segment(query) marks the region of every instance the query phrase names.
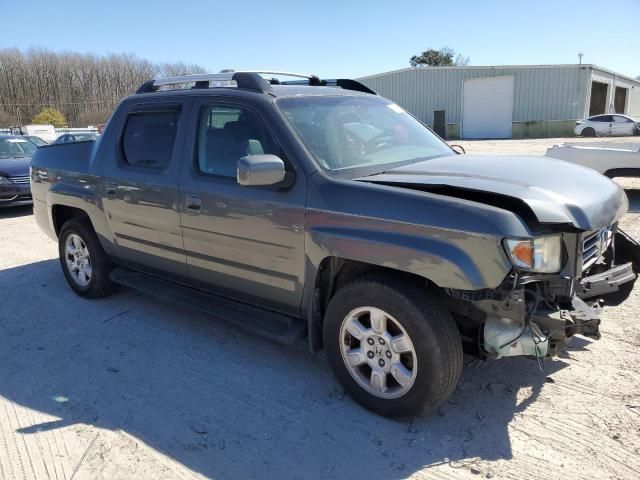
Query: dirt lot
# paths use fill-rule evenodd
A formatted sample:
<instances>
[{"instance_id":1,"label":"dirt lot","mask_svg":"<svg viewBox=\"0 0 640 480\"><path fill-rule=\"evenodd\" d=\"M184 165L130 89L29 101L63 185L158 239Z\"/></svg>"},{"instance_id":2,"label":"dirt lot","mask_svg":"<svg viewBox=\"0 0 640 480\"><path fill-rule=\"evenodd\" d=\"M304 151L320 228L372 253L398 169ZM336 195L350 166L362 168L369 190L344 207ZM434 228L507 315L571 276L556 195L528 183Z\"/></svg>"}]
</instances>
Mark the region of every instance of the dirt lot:
<instances>
[{"instance_id":1,"label":"dirt lot","mask_svg":"<svg viewBox=\"0 0 640 480\"><path fill-rule=\"evenodd\" d=\"M600 342L575 337L570 349L539 372L536 362L521 357L482 363L467 356L460 386L436 416L401 423L380 418L356 406L337 386L322 355L310 355L302 341L290 349L250 336L200 315L123 289L107 299L89 302L74 295L65 283L57 262L57 246L39 232L28 209L0 210L0 479L136 478L141 479L213 477L238 479L251 478L495 478L640 479L640 295L638 287L625 305L605 310ZM557 140L540 141L464 142L469 153L540 153ZM623 181L632 207L621 223L635 238L640 238L640 181Z\"/></svg>"}]
</instances>

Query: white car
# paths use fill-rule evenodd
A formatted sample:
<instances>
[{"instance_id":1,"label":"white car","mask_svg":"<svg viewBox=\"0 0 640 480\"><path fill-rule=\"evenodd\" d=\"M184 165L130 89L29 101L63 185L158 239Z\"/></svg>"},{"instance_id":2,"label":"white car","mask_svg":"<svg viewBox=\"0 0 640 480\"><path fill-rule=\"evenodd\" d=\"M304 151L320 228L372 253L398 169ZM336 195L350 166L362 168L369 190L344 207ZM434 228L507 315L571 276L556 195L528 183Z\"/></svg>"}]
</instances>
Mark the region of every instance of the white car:
<instances>
[{"instance_id":1,"label":"white car","mask_svg":"<svg viewBox=\"0 0 640 480\"><path fill-rule=\"evenodd\" d=\"M636 135L640 134L640 123L628 116L619 114L604 114L602 115L596 115L577 122L574 131L576 135L588 137L601 136L615 136Z\"/></svg>"},{"instance_id":2,"label":"white car","mask_svg":"<svg viewBox=\"0 0 640 480\"><path fill-rule=\"evenodd\" d=\"M623 148L607 148L571 145L555 145L547 150L546 156L591 168L611 178L618 177L640 177L640 144L635 145L630 145Z\"/></svg>"}]
</instances>

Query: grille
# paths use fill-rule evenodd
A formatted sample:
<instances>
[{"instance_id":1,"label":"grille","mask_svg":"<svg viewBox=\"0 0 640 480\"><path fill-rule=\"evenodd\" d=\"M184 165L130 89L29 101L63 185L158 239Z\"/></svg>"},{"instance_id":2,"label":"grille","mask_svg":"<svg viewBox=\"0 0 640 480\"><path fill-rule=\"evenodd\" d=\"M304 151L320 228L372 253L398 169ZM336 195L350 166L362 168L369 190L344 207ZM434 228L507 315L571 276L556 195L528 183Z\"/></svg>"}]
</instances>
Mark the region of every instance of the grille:
<instances>
[{"instance_id":1,"label":"grille","mask_svg":"<svg viewBox=\"0 0 640 480\"><path fill-rule=\"evenodd\" d=\"M12 183L17 184L29 184L30 180L30 178L27 174L26 176L17 176L9 177L9 181Z\"/></svg>"},{"instance_id":2,"label":"grille","mask_svg":"<svg viewBox=\"0 0 640 480\"><path fill-rule=\"evenodd\" d=\"M611 228L606 228L589 232L584 235L582 245L582 269L585 270L597 262L610 246L613 236Z\"/></svg>"}]
</instances>

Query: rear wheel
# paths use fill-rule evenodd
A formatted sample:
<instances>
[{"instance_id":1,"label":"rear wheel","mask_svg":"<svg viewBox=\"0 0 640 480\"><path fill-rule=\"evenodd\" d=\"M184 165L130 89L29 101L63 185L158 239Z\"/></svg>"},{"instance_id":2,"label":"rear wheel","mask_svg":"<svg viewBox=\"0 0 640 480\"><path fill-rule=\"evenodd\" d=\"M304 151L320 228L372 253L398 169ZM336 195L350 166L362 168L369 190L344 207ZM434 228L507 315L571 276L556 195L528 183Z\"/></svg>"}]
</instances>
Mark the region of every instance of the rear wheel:
<instances>
[{"instance_id":1,"label":"rear wheel","mask_svg":"<svg viewBox=\"0 0 640 480\"><path fill-rule=\"evenodd\" d=\"M596 134L595 130L591 127L586 127L588 128L583 129L581 135L584 137L595 137L596 135Z\"/></svg>"},{"instance_id":2,"label":"rear wheel","mask_svg":"<svg viewBox=\"0 0 640 480\"><path fill-rule=\"evenodd\" d=\"M85 221L78 219L71 219L65 223L61 229L59 237L59 254L61 266L68 283L75 292L83 297L92 298L102 297L110 293L112 286L109 276L110 270L110 262L102 248L92 227Z\"/></svg>"},{"instance_id":3,"label":"rear wheel","mask_svg":"<svg viewBox=\"0 0 640 480\"><path fill-rule=\"evenodd\" d=\"M333 372L345 389L359 404L384 416L408 416L423 412L433 412L453 391L458 381L462 366L462 343L456 326L449 312L441 306L432 292L404 282L392 276L374 275L361 278L341 288L331 300L326 312L324 328L324 342Z\"/></svg>"}]
</instances>

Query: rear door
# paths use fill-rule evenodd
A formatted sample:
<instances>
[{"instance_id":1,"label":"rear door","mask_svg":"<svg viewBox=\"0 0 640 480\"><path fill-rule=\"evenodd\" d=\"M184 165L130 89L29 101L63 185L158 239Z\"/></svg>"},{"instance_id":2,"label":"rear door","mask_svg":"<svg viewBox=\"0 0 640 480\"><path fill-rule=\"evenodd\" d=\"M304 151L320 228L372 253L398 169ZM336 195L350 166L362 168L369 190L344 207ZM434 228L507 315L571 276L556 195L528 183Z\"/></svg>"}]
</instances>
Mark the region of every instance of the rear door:
<instances>
[{"instance_id":1,"label":"rear door","mask_svg":"<svg viewBox=\"0 0 640 480\"><path fill-rule=\"evenodd\" d=\"M185 126L184 119L189 106L184 102L177 100L150 102L133 106L125 112L119 122L123 125L116 138L102 140L117 145L114 152L104 158L103 191L104 208L121 259L127 266L174 279L187 278L185 253L183 247L179 208L179 178L181 151Z\"/></svg>"},{"instance_id":2,"label":"rear door","mask_svg":"<svg viewBox=\"0 0 640 480\"><path fill-rule=\"evenodd\" d=\"M278 120L272 112L266 111L246 100L239 99L229 102L209 96L194 104L190 130L193 148L186 150L181 177L181 199L183 234L189 274L193 285L233 298L294 315L299 314L304 282L304 241L306 178L301 169L297 168L278 135ZM236 180L237 162L242 156L261 153L277 155L285 161L289 177L295 179L289 186L279 185L258 187L240 186Z\"/></svg>"}]
</instances>

